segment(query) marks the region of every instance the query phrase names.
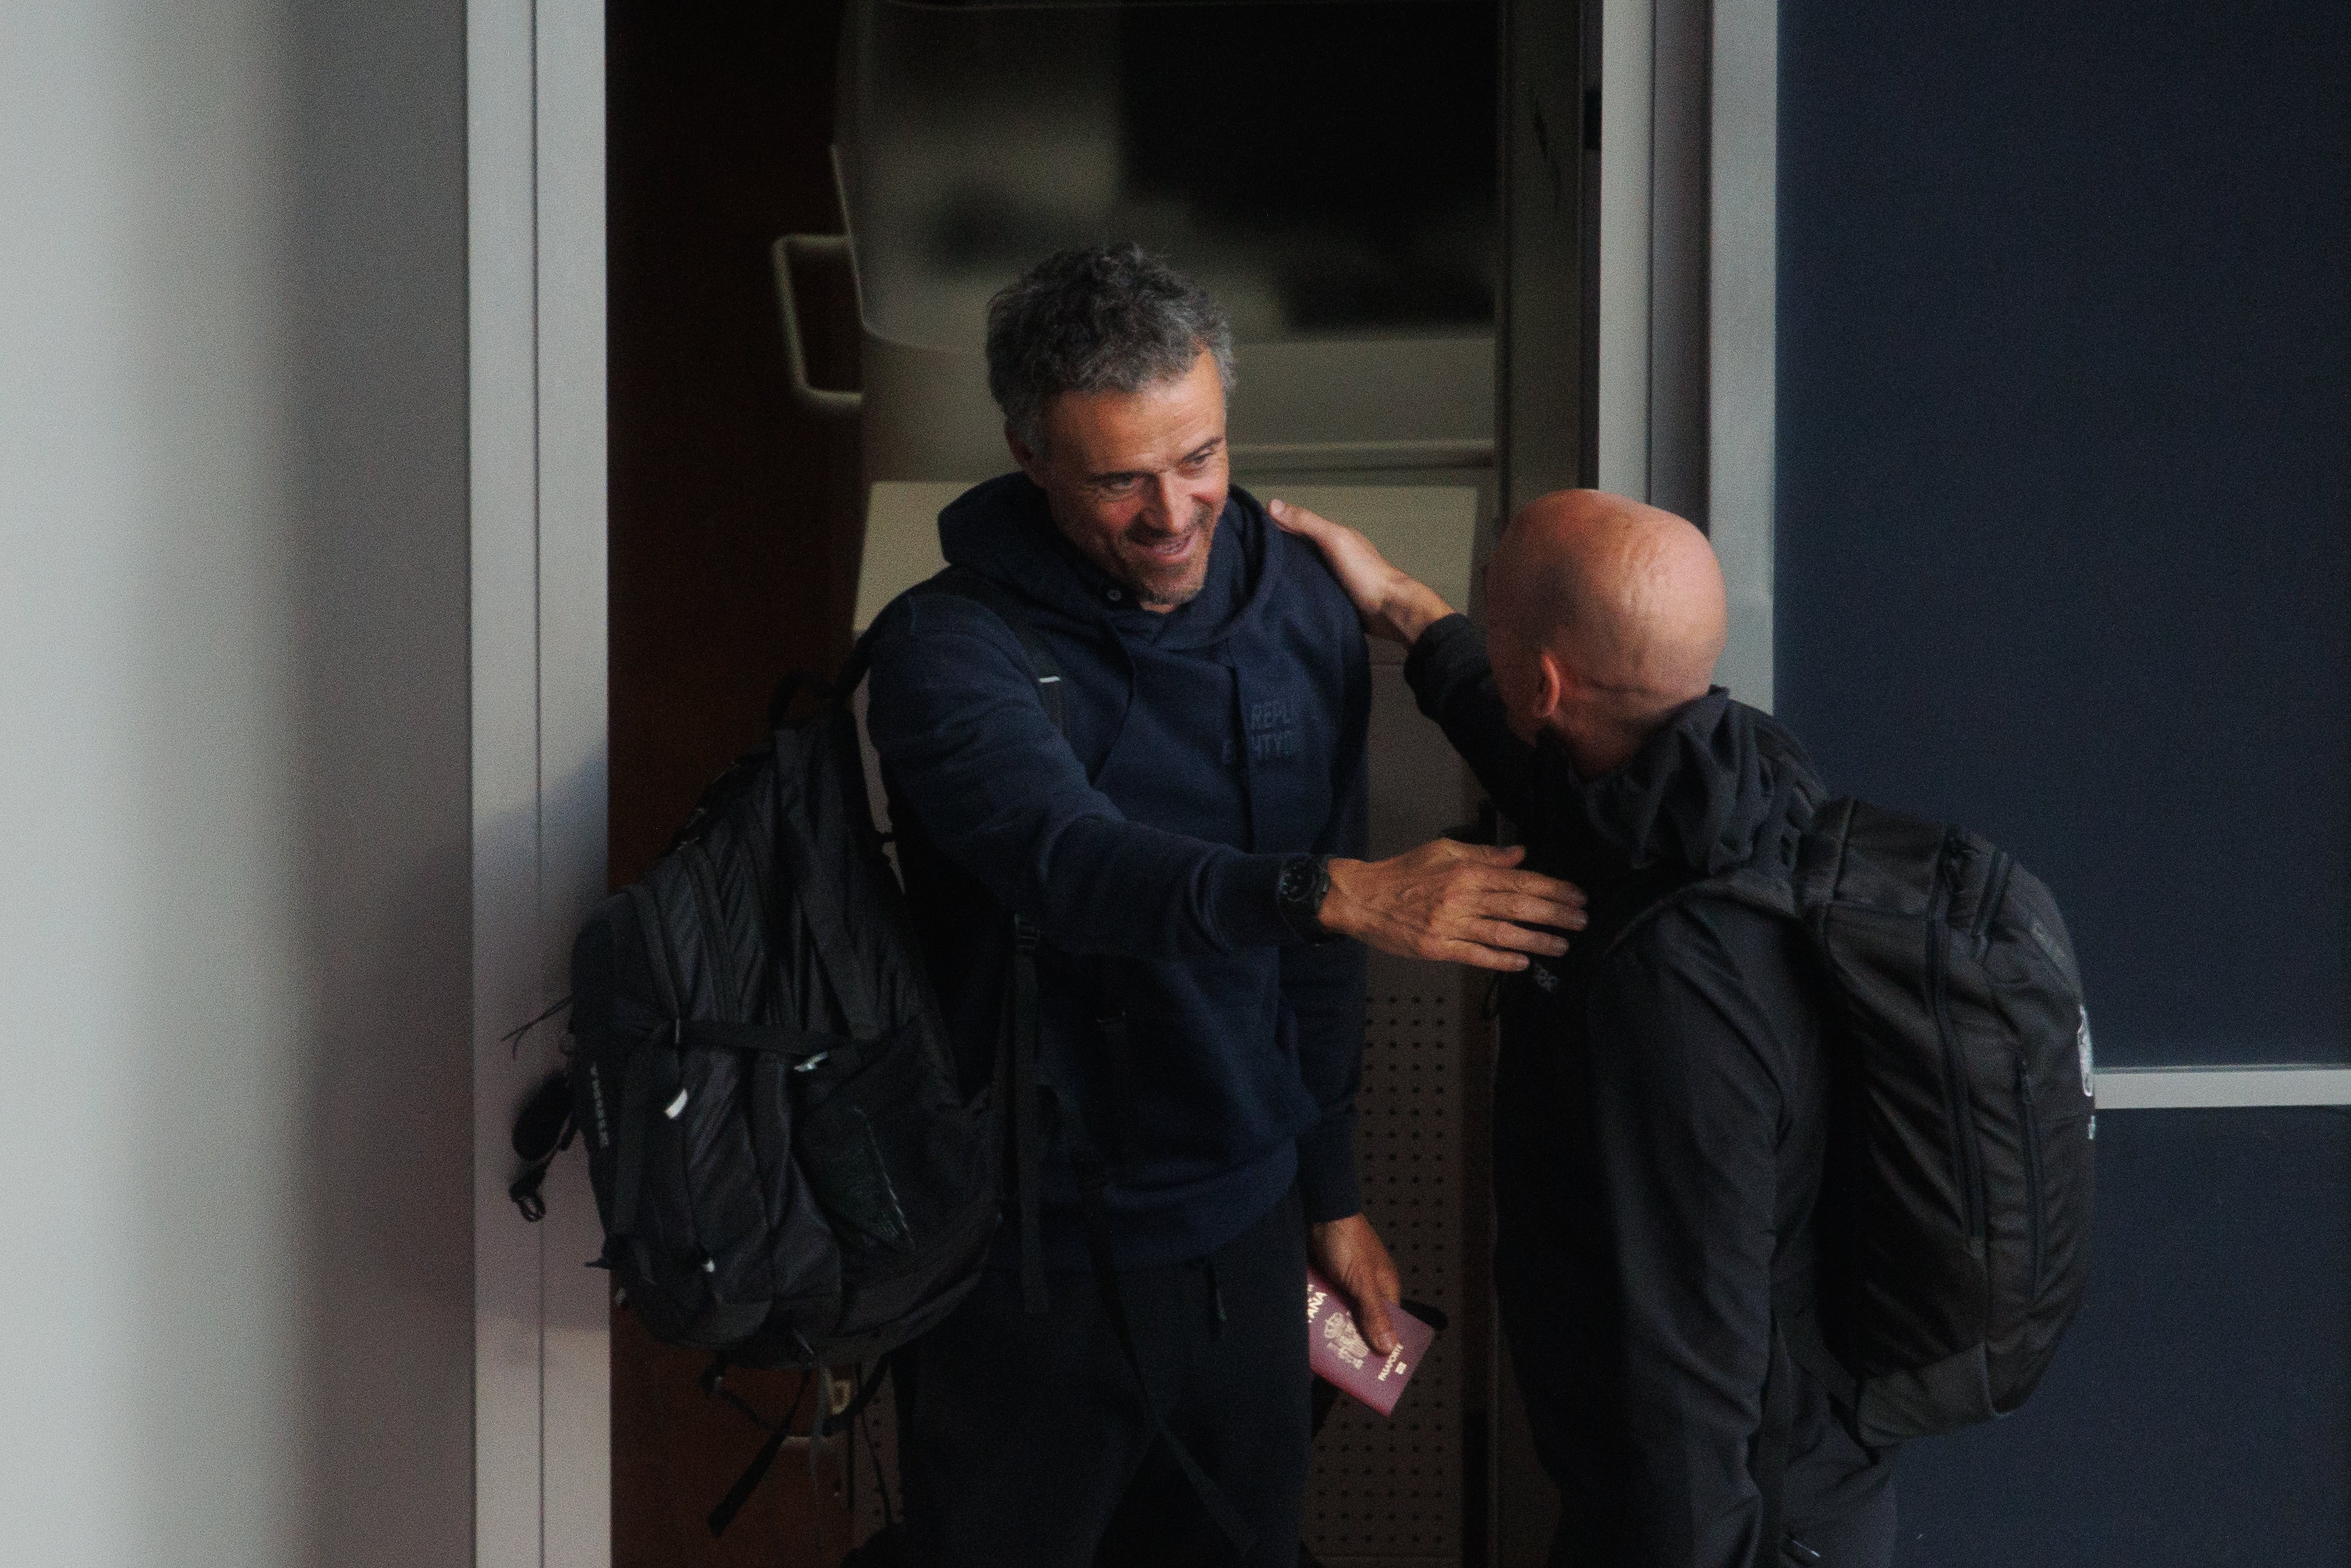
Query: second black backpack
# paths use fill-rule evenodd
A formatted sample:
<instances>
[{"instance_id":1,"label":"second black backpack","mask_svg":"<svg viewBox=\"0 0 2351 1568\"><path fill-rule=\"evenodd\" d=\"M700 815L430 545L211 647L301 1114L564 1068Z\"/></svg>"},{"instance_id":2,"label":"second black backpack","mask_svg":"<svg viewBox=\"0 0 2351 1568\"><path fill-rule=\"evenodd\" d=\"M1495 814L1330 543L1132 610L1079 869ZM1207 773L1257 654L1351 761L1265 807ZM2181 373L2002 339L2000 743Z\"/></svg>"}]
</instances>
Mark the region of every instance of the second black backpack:
<instances>
[{"instance_id":1,"label":"second black backpack","mask_svg":"<svg viewBox=\"0 0 2351 1568\"><path fill-rule=\"evenodd\" d=\"M2093 1048L2080 972L2065 924L2046 887L2010 854L1965 831L1842 800L1829 804L1802 841L1795 894L1835 998L1830 1036L1837 1097L1823 1185L1817 1313L1787 1325L1791 1350L1823 1375L1865 1444L1938 1433L2013 1411L2039 1383L2086 1291L2095 1182Z\"/></svg>"},{"instance_id":2,"label":"second black backpack","mask_svg":"<svg viewBox=\"0 0 2351 1568\"><path fill-rule=\"evenodd\" d=\"M1654 907L1697 896L1726 896L1802 922L1822 974L1832 1096L1822 1192L1813 1227L1820 1252L1816 1275L1777 1304L1778 1325L1792 1357L1823 1381L1857 1439L1870 1448L1953 1430L2015 1410L2037 1385L2085 1293L2095 1183L2093 1050L2080 974L2065 924L2046 887L2004 851L1959 828L1916 820L1853 800L1830 800L1780 860L1683 887Z\"/></svg>"}]
</instances>

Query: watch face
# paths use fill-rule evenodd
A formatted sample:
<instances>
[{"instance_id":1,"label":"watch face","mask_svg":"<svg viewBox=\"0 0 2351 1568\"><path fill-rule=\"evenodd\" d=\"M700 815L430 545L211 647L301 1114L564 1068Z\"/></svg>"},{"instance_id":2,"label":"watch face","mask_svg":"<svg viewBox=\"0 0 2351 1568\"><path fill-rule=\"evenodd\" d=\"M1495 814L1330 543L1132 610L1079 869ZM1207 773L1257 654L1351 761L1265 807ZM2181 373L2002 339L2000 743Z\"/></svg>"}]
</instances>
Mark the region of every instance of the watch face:
<instances>
[{"instance_id":1,"label":"watch face","mask_svg":"<svg viewBox=\"0 0 2351 1568\"><path fill-rule=\"evenodd\" d=\"M1286 902L1294 902L1304 898L1311 881L1312 869L1310 862L1291 861L1283 867L1278 883L1278 897Z\"/></svg>"}]
</instances>

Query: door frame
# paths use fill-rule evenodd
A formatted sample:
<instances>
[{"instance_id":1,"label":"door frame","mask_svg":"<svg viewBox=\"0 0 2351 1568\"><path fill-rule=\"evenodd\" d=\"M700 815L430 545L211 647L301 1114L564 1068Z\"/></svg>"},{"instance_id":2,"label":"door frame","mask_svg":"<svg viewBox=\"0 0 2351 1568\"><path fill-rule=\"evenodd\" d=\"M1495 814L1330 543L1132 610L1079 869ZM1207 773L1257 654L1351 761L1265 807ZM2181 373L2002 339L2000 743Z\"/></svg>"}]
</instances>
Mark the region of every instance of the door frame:
<instances>
[{"instance_id":1,"label":"door frame","mask_svg":"<svg viewBox=\"0 0 2351 1568\"><path fill-rule=\"evenodd\" d=\"M569 938L605 889L607 844L607 658L604 16L586 0L468 0L466 13L471 521L475 1353L474 1561L483 1568L607 1568L611 1561L609 1311L605 1274L580 1265L601 1251L601 1231L576 1145L548 1174L546 1219L525 1225L505 1190L517 1163L507 1137L516 1110L560 1060L561 1014L516 1034L566 996Z\"/></svg>"},{"instance_id":2,"label":"door frame","mask_svg":"<svg viewBox=\"0 0 2351 1568\"><path fill-rule=\"evenodd\" d=\"M1709 532L1729 588L1730 635L1718 678L1740 698L1769 712L1773 703L1772 561L1776 423L1778 0L1599 0L1601 67L1596 422L1598 486L1678 511Z\"/></svg>"}]
</instances>

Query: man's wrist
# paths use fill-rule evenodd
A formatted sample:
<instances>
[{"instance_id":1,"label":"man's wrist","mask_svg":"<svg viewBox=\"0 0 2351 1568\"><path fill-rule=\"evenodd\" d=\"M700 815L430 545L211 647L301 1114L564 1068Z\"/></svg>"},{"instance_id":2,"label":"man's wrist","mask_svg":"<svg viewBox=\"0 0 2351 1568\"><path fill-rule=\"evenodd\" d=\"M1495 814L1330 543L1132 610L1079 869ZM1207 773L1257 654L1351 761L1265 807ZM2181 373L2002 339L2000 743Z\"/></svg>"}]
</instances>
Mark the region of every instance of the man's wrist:
<instances>
[{"instance_id":1,"label":"man's wrist","mask_svg":"<svg viewBox=\"0 0 2351 1568\"><path fill-rule=\"evenodd\" d=\"M1358 906L1352 881L1364 866L1363 862L1329 856L1324 862L1328 886L1318 912L1318 922L1324 932L1337 937L1359 937L1361 934L1355 917Z\"/></svg>"},{"instance_id":2,"label":"man's wrist","mask_svg":"<svg viewBox=\"0 0 2351 1568\"><path fill-rule=\"evenodd\" d=\"M1405 576L1383 606L1384 616L1395 632L1399 641L1408 651L1428 627L1454 613L1452 608L1433 590L1416 580Z\"/></svg>"},{"instance_id":3,"label":"man's wrist","mask_svg":"<svg viewBox=\"0 0 2351 1568\"><path fill-rule=\"evenodd\" d=\"M1277 905L1292 932L1307 943L1331 940L1338 934L1326 927L1320 915L1331 889L1330 861L1328 856L1296 855L1283 865L1276 885Z\"/></svg>"}]
</instances>

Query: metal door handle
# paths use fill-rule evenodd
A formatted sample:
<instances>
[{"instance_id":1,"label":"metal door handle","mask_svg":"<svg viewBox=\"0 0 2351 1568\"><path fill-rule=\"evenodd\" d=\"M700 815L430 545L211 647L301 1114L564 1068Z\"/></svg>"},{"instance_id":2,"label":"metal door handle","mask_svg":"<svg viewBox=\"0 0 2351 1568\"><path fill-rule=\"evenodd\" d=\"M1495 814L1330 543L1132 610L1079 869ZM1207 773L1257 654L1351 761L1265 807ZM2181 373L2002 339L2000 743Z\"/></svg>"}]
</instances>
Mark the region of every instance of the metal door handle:
<instances>
[{"instance_id":1,"label":"metal door handle","mask_svg":"<svg viewBox=\"0 0 2351 1568\"><path fill-rule=\"evenodd\" d=\"M811 415L827 420L853 419L862 410L862 392L823 389L813 385L810 378L792 275L792 260L796 254L847 258L854 266L850 239L846 235L787 234L778 238L770 248L789 388L795 403Z\"/></svg>"}]
</instances>

